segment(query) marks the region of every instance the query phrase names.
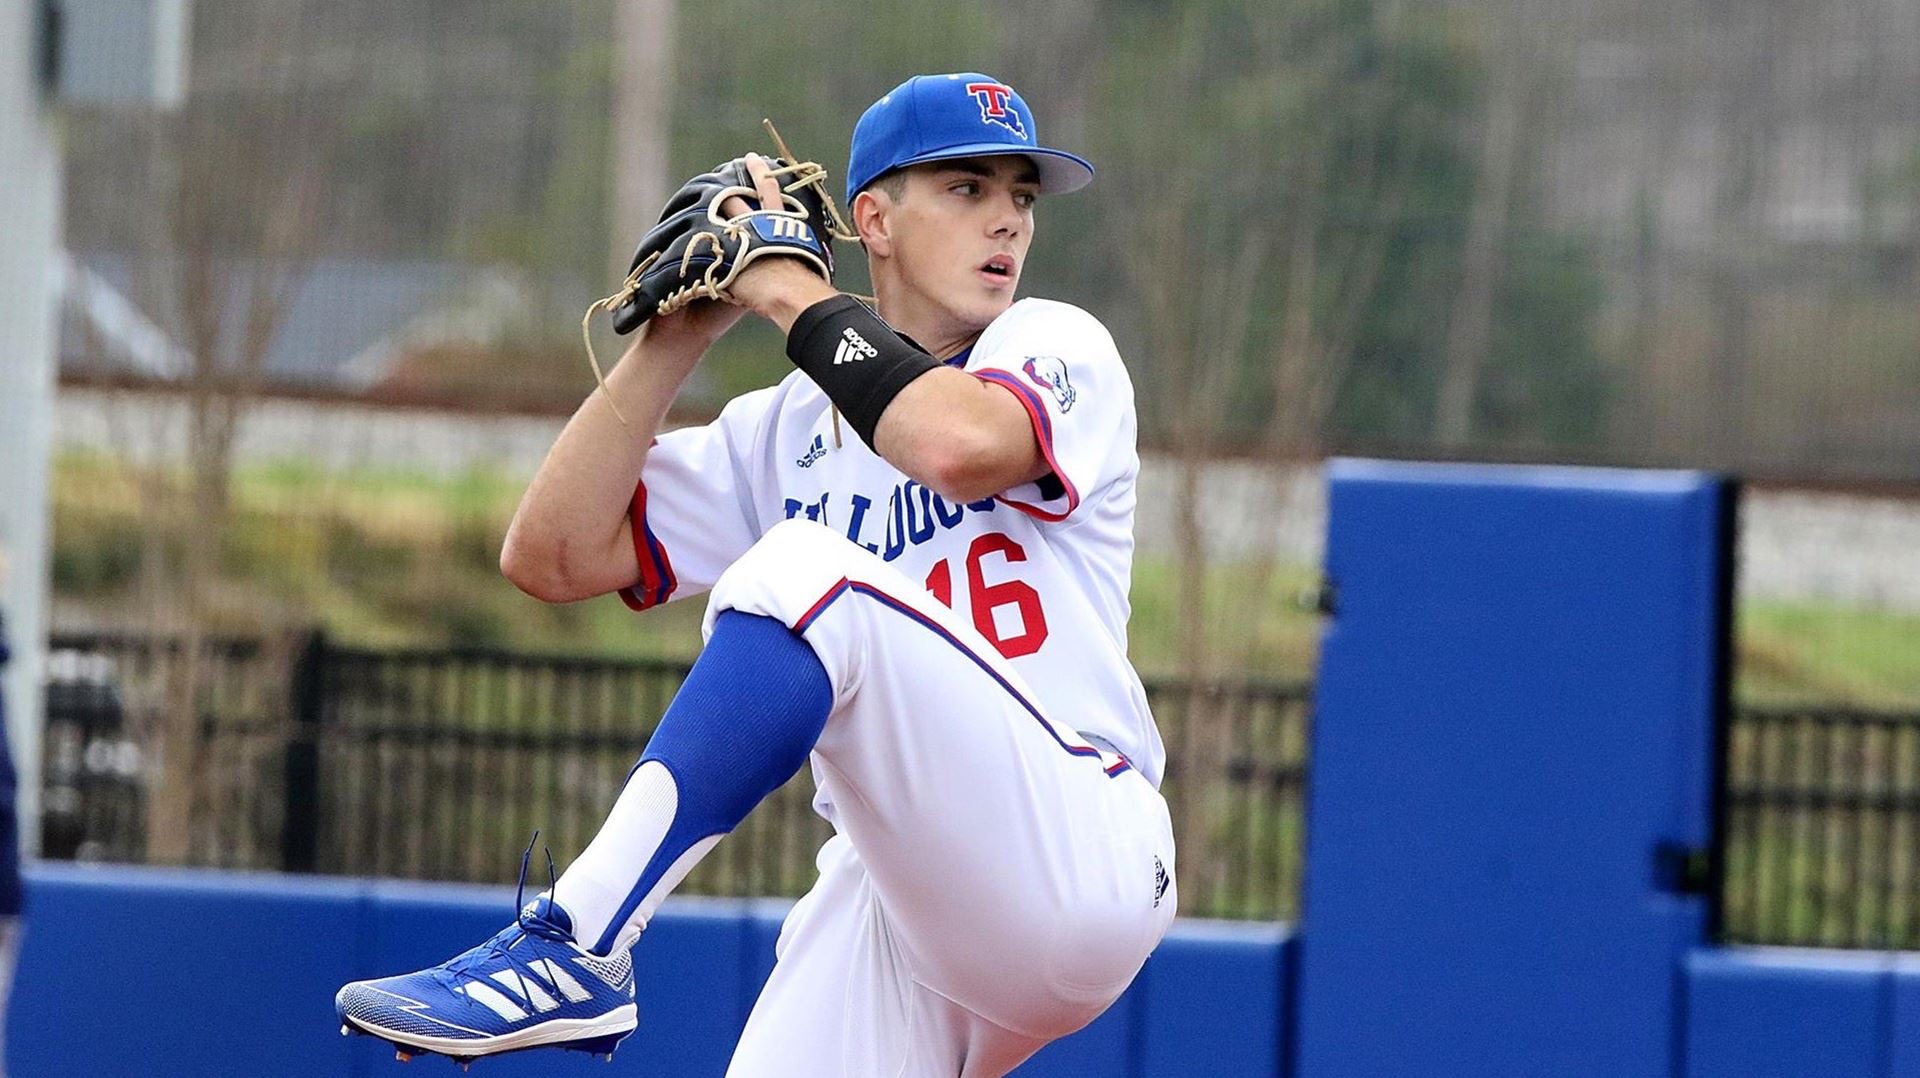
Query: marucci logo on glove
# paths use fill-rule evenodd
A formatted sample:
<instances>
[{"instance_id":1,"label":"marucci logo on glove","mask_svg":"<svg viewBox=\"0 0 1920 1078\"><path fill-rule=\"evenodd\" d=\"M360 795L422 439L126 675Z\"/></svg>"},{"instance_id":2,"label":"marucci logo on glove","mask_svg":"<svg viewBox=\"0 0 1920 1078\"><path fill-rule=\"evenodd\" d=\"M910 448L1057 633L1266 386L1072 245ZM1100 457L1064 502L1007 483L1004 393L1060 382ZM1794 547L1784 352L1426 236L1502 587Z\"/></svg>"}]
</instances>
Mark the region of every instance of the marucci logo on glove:
<instances>
[{"instance_id":1,"label":"marucci logo on glove","mask_svg":"<svg viewBox=\"0 0 1920 1078\"><path fill-rule=\"evenodd\" d=\"M770 174L783 190L779 201L760 199L755 178L744 158L735 158L687 181L669 200L658 221L640 241L620 290L588 309L612 311L616 333L627 334L652 317L669 314L699 300L732 301L731 285L747 265L766 256L798 258L830 283L833 271L831 239L851 236L825 190L825 170L813 162L790 163L784 156L768 159ZM748 208L730 213L735 198Z\"/></svg>"},{"instance_id":2,"label":"marucci logo on glove","mask_svg":"<svg viewBox=\"0 0 1920 1078\"><path fill-rule=\"evenodd\" d=\"M756 218L752 222L753 227L765 237L776 240L798 240L808 243L816 242L812 231L804 221L793 217L769 215L765 217Z\"/></svg>"},{"instance_id":3,"label":"marucci logo on glove","mask_svg":"<svg viewBox=\"0 0 1920 1078\"><path fill-rule=\"evenodd\" d=\"M842 339L837 347L833 364L839 365L874 357L878 354L876 349L860 334L854 328L848 327L843 330Z\"/></svg>"}]
</instances>

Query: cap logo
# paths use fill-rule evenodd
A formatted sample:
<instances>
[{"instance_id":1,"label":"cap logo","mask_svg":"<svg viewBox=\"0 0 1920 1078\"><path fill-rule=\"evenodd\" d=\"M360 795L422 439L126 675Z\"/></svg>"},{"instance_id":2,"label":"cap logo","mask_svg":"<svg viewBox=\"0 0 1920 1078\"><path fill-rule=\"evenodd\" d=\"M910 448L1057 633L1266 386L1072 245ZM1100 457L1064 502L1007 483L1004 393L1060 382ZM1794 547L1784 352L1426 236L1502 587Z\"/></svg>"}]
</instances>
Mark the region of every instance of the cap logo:
<instances>
[{"instance_id":1,"label":"cap logo","mask_svg":"<svg viewBox=\"0 0 1920 1078\"><path fill-rule=\"evenodd\" d=\"M1029 138L1017 112L1007 106L1013 90L1004 84L989 82L978 82L965 85L966 92L973 96L980 109L982 122L1000 125L1013 133L1023 141Z\"/></svg>"}]
</instances>

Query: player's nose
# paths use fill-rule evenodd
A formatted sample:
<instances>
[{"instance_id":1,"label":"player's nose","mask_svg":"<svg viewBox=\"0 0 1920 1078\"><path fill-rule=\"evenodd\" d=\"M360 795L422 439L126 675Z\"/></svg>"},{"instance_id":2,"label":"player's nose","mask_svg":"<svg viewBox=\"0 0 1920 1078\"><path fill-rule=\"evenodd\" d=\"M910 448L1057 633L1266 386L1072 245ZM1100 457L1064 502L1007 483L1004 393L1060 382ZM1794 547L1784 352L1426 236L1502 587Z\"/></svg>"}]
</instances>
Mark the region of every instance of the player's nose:
<instances>
[{"instance_id":1,"label":"player's nose","mask_svg":"<svg viewBox=\"0 0 1920 1078\"><path fill-rule=\"evenodd\" d=\"M1010 193L1001 198L995 199L993 204L995 208L990 220L992 235L998 238L1017 236L1024 224L1024 214L1017 200L1017 196Z\"/></svg>"}]
</instances>

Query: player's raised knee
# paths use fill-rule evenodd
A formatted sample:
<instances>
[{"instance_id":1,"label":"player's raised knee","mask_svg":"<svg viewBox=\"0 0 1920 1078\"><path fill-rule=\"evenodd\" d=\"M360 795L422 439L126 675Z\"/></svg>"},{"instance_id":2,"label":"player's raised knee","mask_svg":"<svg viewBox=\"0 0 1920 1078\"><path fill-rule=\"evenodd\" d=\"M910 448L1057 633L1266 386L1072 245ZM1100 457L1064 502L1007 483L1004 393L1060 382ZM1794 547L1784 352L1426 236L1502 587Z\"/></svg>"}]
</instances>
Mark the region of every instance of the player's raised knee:
<instances>
[{"instance_id":1,"label":"player's raised knee","mask_svg":"<svg viewBox=\"0 0 1920 1078\"><path fill-rule=\"evenodd\" d=\"M835 575L844 575L847 567L866 552L829 527L804 518L791 518L773 526L755 544L753 552L766 552L782 560L790 559L812 565L838 567Z\"/></svg>"},{"instance_id":2,"label":"player's raised knee","mask_svg":"<svg viewBox=\"0 0 1920 1078\"><path fill-rule=\"evenodd\" d=\"M791 622L805 607L845 577L859 574L859 560L874 557L826 526L802 519L789 519L772 527L739 559L723 573L713 590L710 605L716 609L738 608L779 617Z\"/></svg>"},{"instance_id":3,"label":"player's raised knee","mask_svg":"<svg viewBox=\"0 0 1920 1078\"><path fill-rule=\"evenodd\" d=\"M755 546L770 545L775 546L817 544L824 545L830 542L846 543L843 536L824 525L804 517L793 517L775 524L764 533Z\"/></svg>"}]
</instances>

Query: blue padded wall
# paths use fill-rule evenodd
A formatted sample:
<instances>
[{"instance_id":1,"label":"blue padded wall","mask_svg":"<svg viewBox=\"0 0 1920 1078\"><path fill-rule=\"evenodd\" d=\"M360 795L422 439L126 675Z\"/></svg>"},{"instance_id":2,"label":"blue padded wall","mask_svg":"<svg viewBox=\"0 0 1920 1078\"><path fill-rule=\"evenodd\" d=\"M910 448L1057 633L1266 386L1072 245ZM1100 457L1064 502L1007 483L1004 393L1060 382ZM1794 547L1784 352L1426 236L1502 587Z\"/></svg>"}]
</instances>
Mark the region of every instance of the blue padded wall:
<instances>
[{"instance_id":1,"label":"blue padded wall","mask_svg":"<svg viewBox=\"0 0 1920 1078\"><path fill-rule=\"evenodd\" d=\"M340 1037L332 1012L332 995L343 982L435 963L492 935L513 916L513 891L506 888L128 868L89 869L45 863L29 871L29 914L8 1028L8 1075L47 1075L340 1076L409 1075L395 1069L391 1050L369 1037ZM579 1053L520 1053L486 1061L488 1075L507 1078L523 1075L720 1075L760 981L747 982L761 963L748 946L764 937L771 966L771 934L753 935L765 905L740 901L679 900L657 920L635 962L645 1041L629 1041L610 1066ZM435 1059L416 1066L447 1066Z\"/></svg>"},{"instance_id":2,"label":"blue padded wall","mask_svg":"<svg viewBox=\"0 0 1920 1078\"><path fill-rule=\"evenodd\" d=\"M360 975L371 955L363 914L363 887L356 881L286 881L271 877L151 870L136 874L44 867L28 874L25 930L8 1018L7 1073L12 1077L186 1075L209 1078L294 1074L350 1075L354 1052L332 1021L331 998L339 985Z\"/></svg>"},{"instance_id":3,"label":"blue padded wall","mask_svg":"<svg viewBox=\"0 0 1920 1078\"><path fill-rule=\"evenodd\" d=\"M1144 995L1138 1078L1158 1078L1185 1075L1230 1075L1236 1078L1280 1078L1284 1071L1292 946L1286 929L1278 925L1188 924L1157 951L1133 991Z\"/></svg>"},{"instance_id":4,"label":"blue padded wall","mask_svg":"<svg viewBox=\"0 0 1920 1078\"><path fill-rule=\"evenodd\" d=\"M1700 474L1340 461L1331 466L1327 567L1336 605L1323 640L1316 706L1298 978L1297 1073L1303 1078L1672 1073L1681 1052L1678 1015L1681 958L1705 937L1706 902L1661 888L1655 849L1706 846L1710 824L1710 767L1722 639L1722 484Z\"/></svg>"},{"instance_id":5,"label":"blue padded wall","mask_svg":"<svg viewBox=\"0 0 1920 1078\"><path fill-rule=\"evenodd\" d=\"M1892 961L1886 954L1764 948L1695 951L1687 960L1687 1077L1700 1078L1886 1078L1893 990Z\"/></svg>"},{"instance_id":6,"label":"blue padded wall","mask_svg":"<svg viewBox=\"0 0 1920 1078\"><path fill-rule=\"evenodd\" d=\"M1920 1078L1920 955L1905 954L1894 957L1890 964L1889 1016L1886 1052L1888 1078Z\"/></svg>"},{"instance_id":7,"label":"blue padded wall","mask_svg":"<svg viewBox=\"0 0 1920 1078\"><path fill-rule=\"evenodd\" d=\"M190 1075L196 1078L459 1074L447 1061L427 1058L401 1070L380 1041L338 1036L331 999L342 982L434 963L495 933L514 914L510 888L41 864L28 871L29 919L8 1021L7 1071L12 1077ZM1090 1027L1050 1048L1017 1072L1023 1078L1132 1078L1208 1074L1266 1078L1280 1073L1288 936L1279 926L1179 925L1130 993ZM675 898L659 914L635 956L642 1027L607 1066L580 1053L534 1052L485 1060L474 1069L489 1076L721 1076L754 998L770 969L785 902Z\"/></svg>"}]
</instances>

